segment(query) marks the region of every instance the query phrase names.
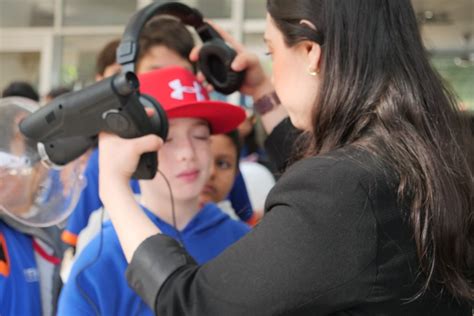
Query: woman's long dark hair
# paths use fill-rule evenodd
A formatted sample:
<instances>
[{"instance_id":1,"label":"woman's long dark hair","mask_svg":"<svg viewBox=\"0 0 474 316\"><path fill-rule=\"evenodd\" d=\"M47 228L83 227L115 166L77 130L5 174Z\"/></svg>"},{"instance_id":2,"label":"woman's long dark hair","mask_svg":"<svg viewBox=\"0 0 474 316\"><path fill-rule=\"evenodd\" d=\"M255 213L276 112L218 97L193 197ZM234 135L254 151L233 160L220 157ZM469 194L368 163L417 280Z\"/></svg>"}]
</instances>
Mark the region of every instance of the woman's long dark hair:
<instances>
[{"instance_id":1,"label":"woman's long dark hair","mask_svg":"<svg viewBox=\"0 0 474 316\"><path fill-rule=\"evenodd\" d=\"M320 73L322 80L318 99L314 107L309 155L321 154L351 144L358 144L382 159L395 171L399 178L398 194L401 200L409 201L411 222L421 267L426 276L424 286L418 294L422 294L433 281L441 284L455 297L473 300L474 296L472 280L474 231L473 165L469 162L469 152L474 147L466 129L462 127L456 100L444 85L436 71L431 67L424 49L413 9L409 0L300 0L296 1L268 0L267 9L279 30L283 33L287 46L291 47L305 39L322 44L322 57ZM299 23L303 18L314 24L316 30Z\"/></svg>"}]
</instances>

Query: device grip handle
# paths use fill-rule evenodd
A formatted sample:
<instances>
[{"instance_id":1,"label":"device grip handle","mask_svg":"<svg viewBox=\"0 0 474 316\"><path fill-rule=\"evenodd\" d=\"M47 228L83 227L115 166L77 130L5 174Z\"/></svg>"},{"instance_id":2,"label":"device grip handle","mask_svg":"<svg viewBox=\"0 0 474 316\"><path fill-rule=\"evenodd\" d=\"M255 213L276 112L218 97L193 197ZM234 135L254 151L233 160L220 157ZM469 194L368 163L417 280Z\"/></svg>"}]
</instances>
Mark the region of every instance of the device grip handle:
<instances>
[{"instance_id":1,"label":"device grip handle","mask_svg":"<svg viewBox=\"0 0 474 316\"><path fill-rule=\"evenodd\" d=\"M72 137L66 138L56 139L42 143L39 143L43 145L38 148L41 158L46 162L51 165L57 165L62 166L76 159L86 152L89 148L93 146L97 141L96 137L88 137L78 136L76 137Z\"/></svg>"},{"instance_id":2,"label":"device grip handle","mask_svg":"<svg viewBox=\"0 0 474 316\"><path fill-rule=\"evenodd\" d=\"M149 180L154 178L158 169L157 153L155 152L149 152L141 155L138 165L133 175L131 176L135 179L138 179Z\"/></svg>"}]
</instances>

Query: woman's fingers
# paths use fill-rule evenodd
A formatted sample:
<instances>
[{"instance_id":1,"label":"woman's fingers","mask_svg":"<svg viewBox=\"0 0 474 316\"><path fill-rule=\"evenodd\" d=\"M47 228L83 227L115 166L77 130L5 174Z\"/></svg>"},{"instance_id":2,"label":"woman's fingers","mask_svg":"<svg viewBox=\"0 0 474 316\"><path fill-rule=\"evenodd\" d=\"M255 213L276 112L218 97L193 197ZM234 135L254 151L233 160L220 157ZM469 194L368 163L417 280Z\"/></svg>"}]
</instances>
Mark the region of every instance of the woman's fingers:
<instances>
[{"instance_id":1,"label":"woman's fingers","mask_svg":"<svg viewBox=\"0 0 474 316\"><path fill-rule=\"evenodd\" d=\"M159 137L153 134L149 134L138 138L132 139L127 141L133 142L136 153L142 154L148 152L152 152L157 151L161 148L163 144L163 140Z\"/></svg>"},{"instance_id":2,"label":"woman's fingers","mask_svg":"<svg viewBox=\"0 0 474 316\"><path fill-rule=\"evenodd\" d=\"M163 146L163 140L157 136L153 134L131 139L125 139L113 134L103 132L99 134L99 152L100 150L99 160L100 172L110 178L118 179L118 181L128 181L136 169L141 155L147 152L156 152Z\"/></svg>"},{"instance_id":3,"label":"woman's fingers","mask_svg":"<svg viewBox=\"0 0 474 316\"><path fill-rule=\"evenodd\" d=\"M147 107L145 107L145 111L148 117L152 117L155 113L155 110L151 108Z\"/></svg>"},{"instance_id":4,"label":"woman's fingers","mask_svg":"<svg viewBox=\"0 0 474 316\"><path fill-rule=\"evenodd\" d=\"M233 61L231 65L231 68L235 71L242 71L248 68L253 65L257 65L259 63L258 59L253 58L254 56L253 54L245 52L244 52L237 54Z\"/></svg>"},{"instance_id":5,"label":"woman's fingers","mask_svg":"<svg viewBox=\"0 0 474 316\"><path fill-rule=\"evenodd\" d=\"M192 62L197 62L199 57L199 52L202 46L203 45L197 45L192 49L190 53L189 58Z\"/></svg>"}]
</instances>

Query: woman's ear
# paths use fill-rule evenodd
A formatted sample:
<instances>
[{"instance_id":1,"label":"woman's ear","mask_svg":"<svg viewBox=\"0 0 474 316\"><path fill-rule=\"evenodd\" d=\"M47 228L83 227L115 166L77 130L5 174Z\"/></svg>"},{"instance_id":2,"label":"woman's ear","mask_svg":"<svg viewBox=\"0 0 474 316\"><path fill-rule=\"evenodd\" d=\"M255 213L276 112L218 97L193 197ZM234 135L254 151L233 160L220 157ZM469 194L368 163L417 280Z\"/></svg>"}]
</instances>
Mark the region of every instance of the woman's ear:
<instances>
[{"instance_id":1,"label":"woman's ear","mask_svg":"<svg viewBox=\"0 0 474 316\"><path fill-rule=\"evenodd\" d=\"M319 73L321 58L322 52L320 44L313 41L305 40L307 41L303 41L303 46L307 55L308 63L308 71L312 72ZM299 23L316 31L314 24L307 20L302 19Z\"/></svg>"},{"instance_id":2,"label":"woman's ear","mask_svg":"<svg viewBox=\"0 0 474 316\"><path fill-rule=\"evenodd\" d=\"M315 42L311 42L310 49L309 47L308 54L308 64L309 70L314 72L319 73L320 69L321 55L321 46Z\"/></svg>"}]
</instances>

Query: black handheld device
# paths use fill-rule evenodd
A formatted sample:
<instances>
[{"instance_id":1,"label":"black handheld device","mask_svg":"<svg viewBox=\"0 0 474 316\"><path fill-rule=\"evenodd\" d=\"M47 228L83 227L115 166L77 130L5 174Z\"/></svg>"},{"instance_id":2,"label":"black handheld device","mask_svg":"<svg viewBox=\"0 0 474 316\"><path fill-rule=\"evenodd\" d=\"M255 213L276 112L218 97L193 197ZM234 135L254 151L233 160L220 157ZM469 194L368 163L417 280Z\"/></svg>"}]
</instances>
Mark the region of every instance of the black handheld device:
<instances>
[{"instance_id":1,"label":"black handheld device","mask_svg":"<svg viewBox=\"0 0 474 316\"><path fill-rule=\"evenodd\" d=\"M139 83L137 78L133 72L125 72L101 81L79 91L66 94L59 97L26 118L20 124L20 130L25 136L38 142L39 154L43 160L53 165L64 165L78 157L94 144L98 133L104 131L114 133L124 138L134 138L149 134L155 134L166 140L168 129L168 124L165 112L155 99L138 93ZM157 156L156 152L142 154L137 169L133 176L138 179L150 179L155 176L157 169ZM145 107L151 107L154 113L152 117L147 116Z\"/></svg>"}]
</instances>

